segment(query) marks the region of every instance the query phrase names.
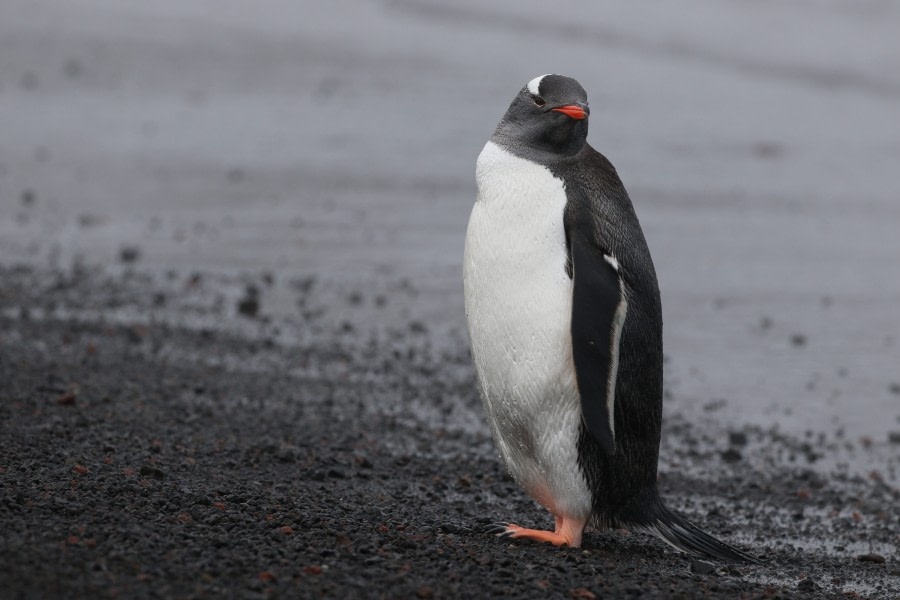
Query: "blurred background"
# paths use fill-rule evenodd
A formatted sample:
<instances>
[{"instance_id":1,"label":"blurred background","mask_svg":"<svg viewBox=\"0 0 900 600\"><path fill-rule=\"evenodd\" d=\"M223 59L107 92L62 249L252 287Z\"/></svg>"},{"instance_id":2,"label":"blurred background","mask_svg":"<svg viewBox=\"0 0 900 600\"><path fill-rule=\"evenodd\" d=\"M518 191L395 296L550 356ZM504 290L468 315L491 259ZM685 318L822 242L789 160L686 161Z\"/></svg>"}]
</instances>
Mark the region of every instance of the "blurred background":
<instances>
[{"instance_id":1,"label":"blurred background","mask_svg":"<svg viewBox=\"0 0 900 600\"><path fill-rule=\"evenodd\" d=\"M279 0L155 0L0 0L0 262L66 269L77 263L122 269L272 273L275 284L262 300L261 313L274 317L296 313L287 282L298 276L376 286L399 282L417 291L393 318L422 320L435 331L464 331L460 266L466 222L474 196L474 162L514 94L533 76L551 71L576 77L588 91L592 107L590 143L614 162L634 201L655 259L663 298L669 388L681 399L666 408L729 422L753 422L798 434L826 427L851 440L900 440L900 63L900 4L884 0L763 1L719 0L542 3L411 0L310 2Z\"/></svg>"}]
</instances>

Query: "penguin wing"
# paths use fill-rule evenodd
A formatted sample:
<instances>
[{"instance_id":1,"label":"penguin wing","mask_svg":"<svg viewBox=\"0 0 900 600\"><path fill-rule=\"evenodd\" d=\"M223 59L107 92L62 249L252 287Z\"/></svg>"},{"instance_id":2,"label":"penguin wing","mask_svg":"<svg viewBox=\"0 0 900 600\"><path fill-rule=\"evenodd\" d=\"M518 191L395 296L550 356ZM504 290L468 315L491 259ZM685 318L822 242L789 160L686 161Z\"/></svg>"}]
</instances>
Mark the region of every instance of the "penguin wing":
<instances>
[{"instance_id":1,"label":"penguin wing","mask_svg":"<svg viewBox=\"0 0 900 600\"><path fill-rule=\"evenodd\" d=\"M606 453L611 456L616 450L614 413L620 337L625 321L628 306L619 264L615 257L593 244L583 231L574 228L569 237L571 268L573 283L573 308L571 324L572 349L583 420L588 430Z\"/></svg>"}]
</instances>

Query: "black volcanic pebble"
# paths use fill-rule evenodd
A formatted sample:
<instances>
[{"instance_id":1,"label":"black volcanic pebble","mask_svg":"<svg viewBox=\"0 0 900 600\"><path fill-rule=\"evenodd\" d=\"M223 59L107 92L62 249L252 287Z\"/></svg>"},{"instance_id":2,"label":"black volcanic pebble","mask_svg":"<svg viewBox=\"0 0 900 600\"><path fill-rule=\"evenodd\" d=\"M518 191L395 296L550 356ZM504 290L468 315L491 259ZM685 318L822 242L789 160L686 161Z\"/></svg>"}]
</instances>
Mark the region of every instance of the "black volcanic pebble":
<instances>
[{"instance_id":1,"label":"black volcanic pebble","mask_svg":"<svg viewBox=\"0 0 900 600\"><path fill-rule=\"evenodd\" d=\"M730 448L721 453L721 456L724 461L728 463L735 463L741 461L743 457L740 451Z\"/></svg>"},{"instance_id":2,"label":"black volcanic pebble","mask_svg":"<svg viewBox=\"0 0 900 600\"><path fill-rule=\"evenodd\" d=\"M715 570L715 566L713 563L703 560L696 559L692 560L690 565L692 572L703 575L711 573Z\"/></svg>"},{"instance_id":3,"label":"black volcanic pebble","mask_svg":"<svg viewBox=\"0 0 900 600\"><path fill-rule=\"evenodd\" d=\"M141 256L141 251L139 247L135 246L125 246L120 249L119 256L121 262L128 264L137 262Z\"/></svg>"},{"instance_id":4,"label":"black volcanic pebble","mask_svg":"<svg viewBox=\"0 0 900 600\"><path fill-rule=\"evenodd\" d=\"M729 433L729 442L731 446L741 447L746 446L748 442L748 438L746 433L733 431Z\"/></svg>"},{"instance_id":5,"label":"black volcanic pebble","mask_svg":"<svg viewBox=\"0 0 900 600\"><path fill-rule=\"evenodd\" d=\"M886 558L878 554L872 553L868 553L857 556L857 560L861 562L884 563L886 562Z\"/></svg>"}]
</instances>

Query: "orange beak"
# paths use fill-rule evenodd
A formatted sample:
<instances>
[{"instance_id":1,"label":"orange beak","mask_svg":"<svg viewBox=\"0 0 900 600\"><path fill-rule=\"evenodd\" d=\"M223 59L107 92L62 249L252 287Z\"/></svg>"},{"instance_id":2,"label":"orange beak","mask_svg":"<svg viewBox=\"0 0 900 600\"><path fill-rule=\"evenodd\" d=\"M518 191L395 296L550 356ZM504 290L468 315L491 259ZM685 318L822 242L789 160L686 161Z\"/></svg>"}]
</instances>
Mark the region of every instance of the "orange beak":
<instances>
[{"instance_id":1,"label":"orange beak","mask_svg":"<svg viewBox=\"0 0 900 600\"><path fill-rule=\"evenodd\" d=\"M588 114L581 106L575 105L567 105L556 108L553 108L552 111L560 112L574 119L579 120L586 118Z\"/></svg>"}]
</instances>

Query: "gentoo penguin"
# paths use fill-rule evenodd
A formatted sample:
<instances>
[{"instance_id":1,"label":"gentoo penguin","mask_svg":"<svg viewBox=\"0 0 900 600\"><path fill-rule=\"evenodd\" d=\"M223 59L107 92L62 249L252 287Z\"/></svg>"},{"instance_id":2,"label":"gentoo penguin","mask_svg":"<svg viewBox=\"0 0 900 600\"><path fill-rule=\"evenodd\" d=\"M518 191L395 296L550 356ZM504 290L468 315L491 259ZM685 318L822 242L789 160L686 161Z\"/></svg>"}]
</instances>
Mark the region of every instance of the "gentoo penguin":
<instances>
[{"instance_id":1,"label":"gentoo penguin","mask_svg":"<svg viewBox=\"0 0 900 600\"><path fill-rule=\"evenodd\" d=\"M518 93L479 156L476 169L477 197L468 223L464 259L465 306L472 353L485 412L496 445L513 478L556 518L553 533L504 523L494 530L498 535L579 547L585 527L644 529L681 551L739 561L755 559L707 534L664 506L657 490L657 467L661 426L663 371L662 326L660 295L653 263L632 203L612 164L586 142L590 112L585 89L573 78L548 73L533 79Z\"/></svg>"}]
</instances>

